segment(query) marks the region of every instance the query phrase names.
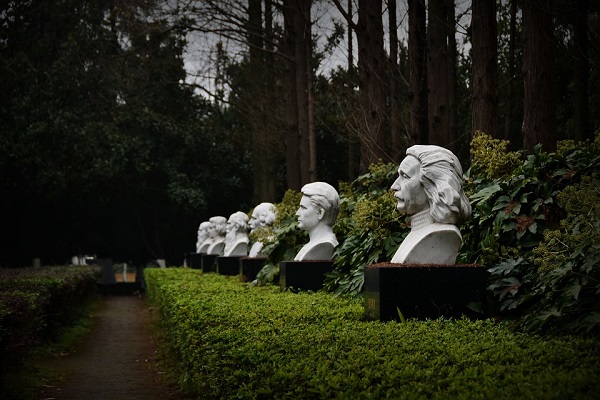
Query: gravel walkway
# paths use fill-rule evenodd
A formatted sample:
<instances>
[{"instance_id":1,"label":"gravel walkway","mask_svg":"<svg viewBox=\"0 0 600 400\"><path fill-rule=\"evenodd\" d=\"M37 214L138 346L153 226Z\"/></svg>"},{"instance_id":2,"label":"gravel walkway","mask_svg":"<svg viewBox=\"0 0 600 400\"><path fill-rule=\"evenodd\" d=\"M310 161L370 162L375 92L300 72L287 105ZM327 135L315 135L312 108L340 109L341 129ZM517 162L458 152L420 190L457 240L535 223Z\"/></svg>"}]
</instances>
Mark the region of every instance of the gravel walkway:
<instances>
[{"instance_id":1,"label":"gravel walkway","mask_svg":"<svg viewBox=\"0 0 600 400\"><path fill-rule=\"evenodd\" d=\"M146 400L181 399L174 388L167 387L156 364L156 345L152 336L152 318L145 299L140 296L104 296L92 315L93 329L80 345L70 354L47 360L43 365L59 373L59 381L48 384L40 395L40 399L89 400L103 399L118 400Z\"/></svg>"}]
</instances>

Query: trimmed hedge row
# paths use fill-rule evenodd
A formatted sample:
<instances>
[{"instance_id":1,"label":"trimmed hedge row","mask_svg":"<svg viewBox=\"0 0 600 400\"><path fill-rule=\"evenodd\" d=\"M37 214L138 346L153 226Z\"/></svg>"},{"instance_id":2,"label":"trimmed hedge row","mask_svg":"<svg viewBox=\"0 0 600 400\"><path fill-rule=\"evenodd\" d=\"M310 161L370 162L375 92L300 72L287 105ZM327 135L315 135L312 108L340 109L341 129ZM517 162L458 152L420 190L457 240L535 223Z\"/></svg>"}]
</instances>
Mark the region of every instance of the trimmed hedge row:
<instances>
[{"instance_id":1,"label":"trimmed hedge row","mask_svg":"<svg viewBox=\"0 0 600 400\"><path fill-rule=\"evenodd\" d=\"M43 341L54 339L63 327L75 321L81 309L96 293L96 284L100 271L97 267L69 267L24 268L20 269L0 269L0 383L6 370L18 364L32 347Z\"/></svg>"},{"instance_id":2,"label":"trimmed hedge row","mask_svg":"<svg viewBox=\"0 0 600 400\"><path fill-rule=\"evenodd\" d=\"M179 362L180 384L192 389L200 398L353 398L373 399L460 398L578 399L595 398L600 392L600 346L595 340L573 337L546 337L516 333L504 325L490 321L449 320L394 322L368 322L363 320L363 306L359 301L337 298L325 293L299 293L283 292L272 286L250 288L234 278L187 269L154 269L146 271L147 298L158 310L167 345Z\"/></svg>"}]
</instances>

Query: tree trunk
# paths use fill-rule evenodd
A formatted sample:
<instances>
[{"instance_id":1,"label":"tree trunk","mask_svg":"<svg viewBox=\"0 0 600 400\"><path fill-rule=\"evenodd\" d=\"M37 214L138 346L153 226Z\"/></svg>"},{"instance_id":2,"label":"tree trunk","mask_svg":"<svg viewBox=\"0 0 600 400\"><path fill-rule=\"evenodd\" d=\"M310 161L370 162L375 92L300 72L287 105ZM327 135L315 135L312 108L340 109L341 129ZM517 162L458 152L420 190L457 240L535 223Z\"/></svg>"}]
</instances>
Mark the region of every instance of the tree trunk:
<instances>
[{"instance_id":1,"label":"tree trunk","mask_svg":"<svg viewBox=\"0 0 600 400\"><path fill-rule=\"evenodd\" d=\"M514 91L516 75L515 58L516 36L517 0L510 0L510 17L509 38L508 61L508 84L506 97L505 114L504 139L509 141L513 147L516 147L517 142L520 142L519 132L512 129L514 101ZM519 148L522 146L519 143Z\"/></svg>"},{"instance_id":2,"label":"tree trunk","mask_svg":"<svg viewBox=\"0 0 600 400\"><path fill-rule=\"evenodd\" d=\"M425 0L408 0L409 28L408 46L410 71L409 80L410 120L410 131L409 144L428 144L427 79L427 62L426 15Z\"/></svg>"},{"instance_id":3,"label":"tree trunk","mask_svg":"<svg viewBox=\"0 0 600 400\"><path fill-rule=\"evenodd\" d=\"M498 93L497 54L496 4L494 1L483 0L474 0L472 8L472 74L473 78L472 85L472 133L480 130L498 139L499 133L497 125L497 117L498 109L497 105Z\"/></svg>"},{"instance_id":4,"label":"tree trunk","mask_svg":"<svg viewBox=\"0 0 600 400\"><path fill-rule=\"evenodd\" d=\"M524 49L523 53L524 103L524 115L522 132L524 149L531 154L537 144L541 144L544 151L554 151L556 147L556 134L555 111L553 87L554 39L552 17L550 13L550 0L525 0L523 11Z\"/></svg>"},{"instance_id":5,"label":"tree trunk","mask_svg":"<svg viewBox=\"0 0 600 400\"><path fill-rule=\"evenodd\" d=\"M300 33L296 31L298 25L294 23L295 14L295 0L284 0L282 8L282 12L284 20L284 34L282 42L282 52L285 56L284 61L283 95L284 109L283 122L285 134L286 158L286 167L287 185L288 189L300 190L302 186L302 178L300 148L301 143L299 126L300 124L298 112L299 109L297 89L297 66L295 61L297 56L296 38Z\"/></svg>"},{"instance_id":6,"label":"tree trunk","mask_svg":"<svg viewBox=\"0 0 600 400\"><path fill-rule=\"evenodd\" d=\"M311 22L310 17L311 1L299 0L285 0L282 6L285 30L284 37L286 61L285 96L286 146L288 189L300 190L305 183L311 182L317 179L315 122L314 121L314 100L311 56L312 56Z\"/></svg>"},{"instance_id":7,"label":"tree trunk","mask_svg":"<svg viewBox=\"0 0 600 400\"><path fill-rule=\"evenodd\" d=\"M369 165L376 162L380 159L386 159L386 140L384 128L385 114L385 101L383 85L383 79L385 71L385 56L383 44L382 0L359 0L359 16L357 34L359 53L358 67L359 77L360 102L364 124L364 128L360 134L361 155L360 160L360 169L361 173L367 172Z\"/></svg>"},{"instance_id":8,"label":"tree trunk","mask_svg":"<svg viewBox=\"0 0 600 400\"><path fill-rule=\"evenodd\" d=\"M574 6L572 10L573 36L573 55L575 59L574 90L574 140L579 141L583 141L587 139L593 139L593 133L590 129L589 124L589 105L588 101L589 91L589 74L590 68L588 54L588 25L587 20L589 5L588 0L574 0Z\"/></svg>"},{"instance_id":9,"label":"tree trunk","mask_svg":"<svg viewBox=\"0 0 600 400\"><path fill-rule=\"evenodd\" d=\"M358 167L358 140L353 129L348 129L348 182L352 181L357 177ZM348 54L348 67L347 69L349 74L353 74L354 67L353 24L348 20L347 26L348 32L347 36ZM347 5L347 12L349 16L352 16L353 11L352 3L353 5L353 0L348 0ZM352 85L348 85L348 99L354 99L354 89Z\"/></svg>"},{"instance_id":10,"label":"tree trunk","mask_svg":"<svg viewBox=\"0 0 600 400\"><path fill-rule=\"evenodd\" d=\"M447 18L445 0L430 0L428 14L427 47L427 79L428 91L429 143L446 147L451 143L449 99L449 84L448 79L449 59L447 41L446 22Z\"/></svg>"},{"instance_id":11,"label":"tree trunk","mask_svg":"<svg viewBox=\"0 0 600 400\"><path fill-rule=\"evenodd\" d=\"M389 44L390 42L389 69L389 90L390 112L389 121L390 119L390 128L391 154L393 159L397 161L404 151L401 147L400 112L399 89L398 45L396 6L396 0L388 0Z\"/></svg>"},{"instance_id":12,"label":"tree trunk","mask_svg":"<svg viewBox=\"0 0 600 400\"><path fill-rule=\"evenodd\" d=\"M447 44L448 48L448 113L449 135L449 141L446 147L458 155L458 150L463 148L458 141L457 112L457 71L458 55L456 39L456 28L455 5L454 0L446 0L445 7Z\"/></svg>"}]
</instances>

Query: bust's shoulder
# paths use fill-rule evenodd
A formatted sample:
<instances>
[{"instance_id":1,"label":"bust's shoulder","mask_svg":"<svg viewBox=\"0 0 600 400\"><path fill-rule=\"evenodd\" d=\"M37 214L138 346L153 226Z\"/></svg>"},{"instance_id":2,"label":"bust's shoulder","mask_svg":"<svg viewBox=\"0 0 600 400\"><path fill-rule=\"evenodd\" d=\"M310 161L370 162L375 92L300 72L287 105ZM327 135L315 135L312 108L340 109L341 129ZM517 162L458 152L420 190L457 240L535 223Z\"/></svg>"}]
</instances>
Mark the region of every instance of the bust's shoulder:
<instances>
[{"instance_id":1,"label":"bust's shoulder","mask_svg":"<svg viewBox=\"0 0 600 400\"><path fill-rule=\"evenodd\" d=\"M420 229L409 234L398 249L392 260L393 263L436 264L454 264L459 250L462 244L462 237L459 230L455 225L447 224L434 223Z\"/></svg>"}]
</instances>

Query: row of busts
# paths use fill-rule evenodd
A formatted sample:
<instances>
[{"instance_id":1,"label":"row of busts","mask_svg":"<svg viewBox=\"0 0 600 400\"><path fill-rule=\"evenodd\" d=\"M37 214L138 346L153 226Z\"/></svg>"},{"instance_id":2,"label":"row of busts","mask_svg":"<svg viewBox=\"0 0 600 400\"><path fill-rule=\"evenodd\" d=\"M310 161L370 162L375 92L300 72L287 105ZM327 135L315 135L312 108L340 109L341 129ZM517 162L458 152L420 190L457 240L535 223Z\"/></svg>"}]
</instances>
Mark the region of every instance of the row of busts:
<instances>
[{"instance_id":1,"label":"row of busts","mask_svg":"<svg viewBox=\"0 0 600 400\"><path fill-rule=\"evenodd\" d=\"M202 222L199 226L197 235L196 252L214 255L235 256L248 256L255 257L260 254L263 244L260 242L255 242L248 252L249 239L248 232L254 232L258 229L272 225L276 216L276 211L275 206L271 203L260 203L253 211L250 219L246 213L239 211L232 214L228 219L222 216L216 216L212 217L207 221Z\"/></svg>"},{"instance_id":2,"label":"row of busts","mask_svg":"<svg viewBox=\"0 0 600 400\"><path fill-rule=\"evenodd\" d=\"M261 203L253 210L250 219L246 213L239 211L234 213L227 219L222 216L214 216L199 225L196 247L196 252L213 255L234 256L246 256L255 257L261 255L263 243L256 241L248 251L249 240L248 231L254 232L258 229L271 226L276 219L276 207L271 203ZM309 242L305 244L295 257L295 261L314 260L330 260L334 250L338 243L332 228L336 220L339 210L339 194L332 186L324 182L314 182L303 186L302 191L303 196L296 214L298 218L298 227L308 232Z\"/></svg>"},{"instance_id":3,"label":"row of busts","mask_svg":"<svg viewBox=\"0 0 600 400\"><path fill-rule=\"evenodd\" d=\"M430 145L415 145L406 150L407 156L398 167L398 177L391 187L397 200L397 209L411 217L411 231L399 247L391 262L410 264L454 264L463 239L456 225L468 219L471 213L471 206L462 188L462 168L458 159L452 152L442 147ZM298 227L308 232L309 240L296 255L294 261L315 260L330 260L338 243L332 228L337 218L340 203L339 194L332 186L324 182L312 182L301 188L302 196L297 213ZM248 230L255 230L273 223L277 211L272 203L261 203L253 211L250 220L245 212L238 211L228 218L216 216L200 224L198 232L197 253L230 256L258 256L263 244L255 242L248 253Z\"/></svg>"}]
</instances>

